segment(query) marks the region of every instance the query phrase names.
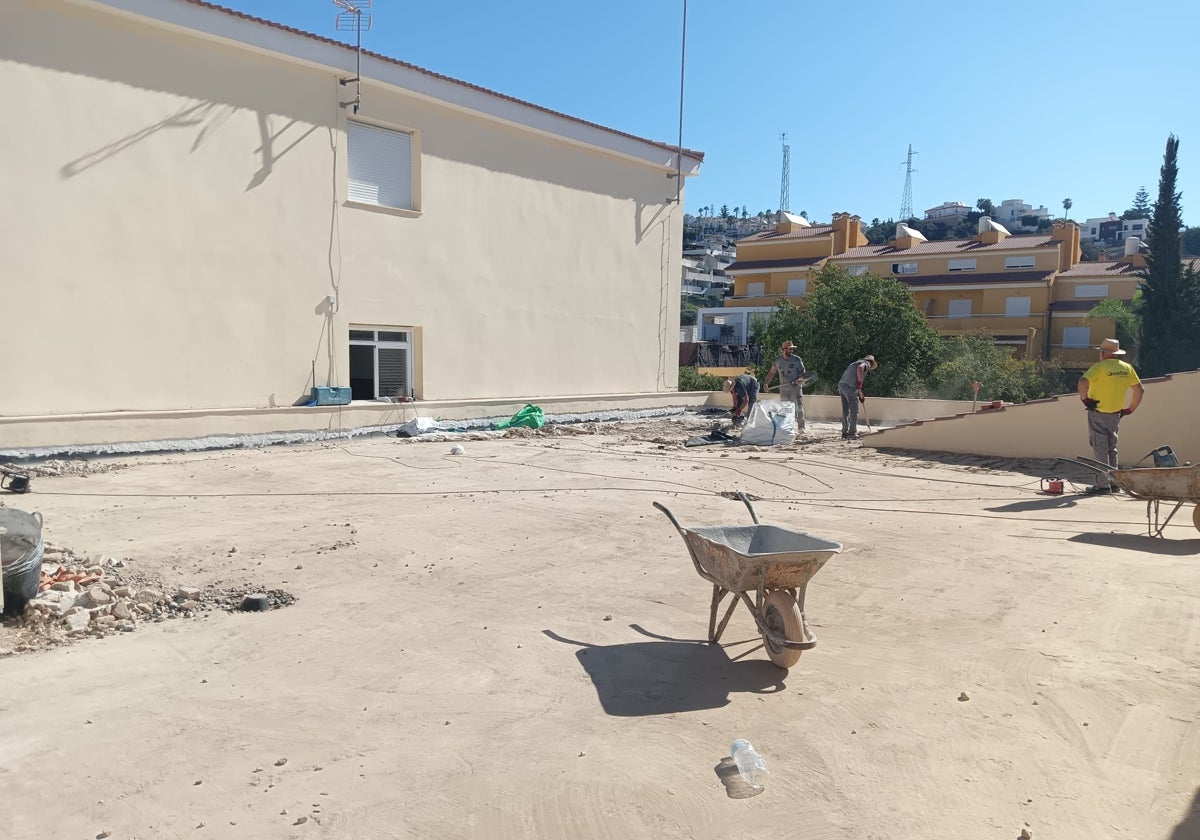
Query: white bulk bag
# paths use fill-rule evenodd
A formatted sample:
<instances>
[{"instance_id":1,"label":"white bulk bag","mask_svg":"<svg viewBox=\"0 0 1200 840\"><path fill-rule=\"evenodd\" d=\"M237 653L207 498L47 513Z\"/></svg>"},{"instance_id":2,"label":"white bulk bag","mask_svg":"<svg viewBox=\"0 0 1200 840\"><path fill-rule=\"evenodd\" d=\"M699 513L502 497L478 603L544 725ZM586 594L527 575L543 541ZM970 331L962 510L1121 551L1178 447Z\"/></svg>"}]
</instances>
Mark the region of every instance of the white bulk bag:
<instances>
[{"instance_id":1,"label":"white bulk bag","mask_svg":"<svg viewBox=\"0 0 1200 840\"><path fill-rule=\"evenodd\" d=\"M790 401L772 400L770 401L757 401L741 433L740 439L742 444L761 445L784 445L794 443L797 432L794 403Z\"/></svg>"}]
</instances>

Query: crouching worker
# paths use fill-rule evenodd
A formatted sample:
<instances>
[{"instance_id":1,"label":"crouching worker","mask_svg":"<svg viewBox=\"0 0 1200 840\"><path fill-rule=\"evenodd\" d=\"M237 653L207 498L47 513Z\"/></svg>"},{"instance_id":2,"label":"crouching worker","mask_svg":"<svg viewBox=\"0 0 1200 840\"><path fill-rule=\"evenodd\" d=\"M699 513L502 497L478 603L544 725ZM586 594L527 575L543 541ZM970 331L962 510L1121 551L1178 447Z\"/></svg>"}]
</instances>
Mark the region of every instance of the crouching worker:
<instances>
[{"instance_id":1,"label":"crouching worker","mask_svg":"<svg viewBox=\"0 0 1200 840\"><path fill-rule=\"evenodd\" d=\"M733 425L738 428L743 424L756 403L759 391L759 383L753 375L746 373L733 378L726 378L723 384L724 391L733 395Z\"/></svg>"}]
</instances>

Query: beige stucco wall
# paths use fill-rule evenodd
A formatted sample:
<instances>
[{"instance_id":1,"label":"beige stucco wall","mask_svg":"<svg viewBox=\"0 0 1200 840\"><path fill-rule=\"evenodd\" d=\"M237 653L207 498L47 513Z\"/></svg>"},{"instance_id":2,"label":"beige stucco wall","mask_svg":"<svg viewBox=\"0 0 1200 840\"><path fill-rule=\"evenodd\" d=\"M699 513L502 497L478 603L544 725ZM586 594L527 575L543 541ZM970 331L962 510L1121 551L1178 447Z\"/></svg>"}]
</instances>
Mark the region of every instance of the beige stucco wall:
<instances>
[{"instance_id":1,"label":"beige stucco wall","mask_svg":"<svg viewBox=\"0 0 1200 840\"><path fill-rule=\"evenodd\" d=\"M1011 457L1053 458L1082 456L1093 458L1088 440L1085 412L1077 395L1071 394L1042 401L889 429L863 439L865 444L873 446ZM1146 381L1144 399L1136 413L1123 419L1120 426L1119 451L1121 464L1131 464L1160 445L1170 445L1181 459L1200 463L1200 427L1195 418L1196 407L1200 404L1200 370Z\"/></svg>"},{"instance_id":2,"label":"beige stucco wall","mask_svg":"<svg viewBox=\"0 0 1200 840\"><path fill-rule=\"evenodd\" d=\"M309 391L314 360L318 384L349 384L347 334L350 324L417 327L415 378L418 398L429 400L661 392L676 388L679 292L680 212L674 185L659 168L366 83L361 117L416 131L420 149L420 214L401 215L345 206L345 111L336 104L351 95L334 74L59 0L8 0L0 5L0 86L16 104L0 137L0 165L8 198L0 207L0 274L7 325L0 333L0 354L6 369L0 414L11 416L87 412L288 406Z\"/></svg>"}]
</instances>

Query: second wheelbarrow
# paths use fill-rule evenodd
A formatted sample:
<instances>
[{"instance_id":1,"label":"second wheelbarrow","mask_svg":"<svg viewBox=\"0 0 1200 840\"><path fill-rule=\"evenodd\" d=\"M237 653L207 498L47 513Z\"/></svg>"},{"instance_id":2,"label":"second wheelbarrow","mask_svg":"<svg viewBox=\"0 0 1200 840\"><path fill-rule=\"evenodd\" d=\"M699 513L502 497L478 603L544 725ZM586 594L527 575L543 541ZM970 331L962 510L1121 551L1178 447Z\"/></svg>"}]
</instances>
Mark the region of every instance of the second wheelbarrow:
<instances>
[{"instance_id":1,"label":"second wheelbarrow","mask_svg":"<svg viewBox=\"0 0 1200 840\"><path fill-rule=\"evenodd\" d=\"M738 496L750 511L754 525L684 528L663 504L652 503L668 517L685 541L698 574L713 585L708 641L718 643L740 599L750 612L762 637L768 656L775 665L786 669L795 665L804 650L814 647L818 641L810 631L804 613L806 585L828 559L842 550L842 544L803 532L761 523L749 498L742 492ZM725 595L734 595L718 625L717 614Z\"/></svg>"}]
</instances>

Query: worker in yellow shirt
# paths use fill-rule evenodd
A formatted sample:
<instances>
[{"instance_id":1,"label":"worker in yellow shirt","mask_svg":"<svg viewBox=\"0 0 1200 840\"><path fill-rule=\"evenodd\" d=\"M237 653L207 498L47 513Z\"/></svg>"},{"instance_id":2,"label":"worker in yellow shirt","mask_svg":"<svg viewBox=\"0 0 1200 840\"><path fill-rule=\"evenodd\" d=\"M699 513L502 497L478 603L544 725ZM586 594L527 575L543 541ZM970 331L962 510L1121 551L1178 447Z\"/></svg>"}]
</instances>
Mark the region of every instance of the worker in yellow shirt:
<instances>
[{"instance_id":1,"label":"worker in yellow shirt","mask_svg":"<svg viewBox=\"0 0 1200 840\"><path fill-rule=\"evenodd\" d=\"M1142 401L1144 389L1137 374L1131 365L1118 357L1125 355L1117 339L1104 339L1099 348L1101 360L1088 369L1078 383L1078 392L1087 410L1089 437L1095 460L1109 465L1115 470L1118 465L1118 429L1121 418L1134 412ZM1084 491L1090 495L1113 493L1114 489L1107 474L1098 474L1096 484ZM1126 407L1126 395L1131 389L1132 397Z\"/></svg>"}]
</instances>

